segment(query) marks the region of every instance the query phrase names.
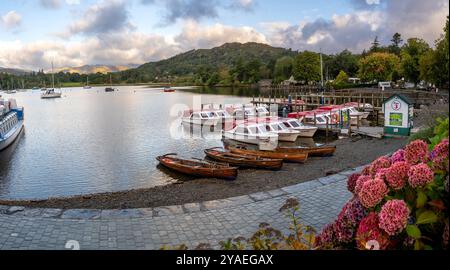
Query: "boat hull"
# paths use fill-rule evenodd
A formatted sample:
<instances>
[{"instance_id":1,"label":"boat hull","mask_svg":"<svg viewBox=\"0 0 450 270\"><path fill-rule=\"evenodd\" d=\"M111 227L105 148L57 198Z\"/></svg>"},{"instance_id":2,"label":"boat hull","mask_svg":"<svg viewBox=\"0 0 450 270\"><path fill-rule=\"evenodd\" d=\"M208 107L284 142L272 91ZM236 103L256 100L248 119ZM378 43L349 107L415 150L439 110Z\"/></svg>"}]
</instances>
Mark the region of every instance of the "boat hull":
<instances>
[{"instance_id":1,"label":"boat hull","mask_svg":"<svg viewBox=\"0 0 450 270\"><path fill-rule=\"evenodd\" d=\"M300 134L299 132L291 133L292 132L286 133L280 132L278 133L277 133L279 142L280 141L287 142L295 142L299 136Z\"/></svg>"},{"instance_id":2,"label":"boat hull","mask_svg":"<svg viewBox=\"0 0 450 270\"><path fill-rule=\"evenodd\" d=\"M319 147L283 147L277 148L277 150L286 152L299 153L307 153L309 157L310 156L330 156L334 154L336 150L336 146L323 146Z\"/></svg>"},{"instance_id":3,"label":"boat hull","mask_svg":"<svg viewBox=\"0 0 450 270\"><path fill-rule=\"evenodd\" d=\"M206 166L206 163L183 160L167 156L160 156L156 158L160 163L162 165L167 168L178 172L184 174L196 177L209 178L215 178L227 180L236 180L238 172L236 167L222 166L213 166L215 165Z\"/></svg>"},{"instance_id":4,"label":"boat hull","mask_svg":"<svg viewBox=\"0 0 450 270\"><path fill-rule=\"evenodd\" d=\"M306 162L306 161L308 157L308 153L291 152L273 151L265 151L251 150L243 148L231 147L230 145L229 150L233 153L247 155L251 155L266 158L281 159L286 162L302 163Z\"/></svg>"},{"instance_id":5,"label":"boat hull","mask_svg":"<svg viewBox=\"0 0 450 270\"><path fill-rule=\"evenodd\" d=\"M228 131L224 132L224 137L238 142L242 142L244 143L256 145L258 146L260 150L275 150L278 145L278 136L274 137L266 137L262 138L257 136L236 134L232 132L226 132Z\"/></svg>"},{"instance_id":6,"label":"boat hull","mask_svg":"<svg viewBox=\"0 0 450 270\"><path fill-rule=\"evenodd\" d=\"M225 152L214 149L208 149L204 151L207 157L216 161L227 163L234 166L246 168L268 169L271 170L281 170L283 163L283 159L273 159L261 158L253 156L246 155L234 154L229 152Z\"/></svg>"},{"instance_id":7,"label":"boat hull","mask_svg":"<svg viewBox=\"0 0 450 270\"><path fill-rule=\"evenodd\" d=\"M0 151L4 150L5 149L13 143L17 138L21 132L24 126L23 121L24 120L20 120L13 129L6 134L5 138L1 139L0 140Z\"/></svg>"},{"instance_id":8,"label":"boat hull","mask_svg":"<svg viewBox=\"0 0 450 270\"><path fill-rule=\"evenodd\" d=\"M43 99L48 99L61 98L61 93L57 93L55 94L42 94L41 97Z\"/></svg>"}]
</instances>

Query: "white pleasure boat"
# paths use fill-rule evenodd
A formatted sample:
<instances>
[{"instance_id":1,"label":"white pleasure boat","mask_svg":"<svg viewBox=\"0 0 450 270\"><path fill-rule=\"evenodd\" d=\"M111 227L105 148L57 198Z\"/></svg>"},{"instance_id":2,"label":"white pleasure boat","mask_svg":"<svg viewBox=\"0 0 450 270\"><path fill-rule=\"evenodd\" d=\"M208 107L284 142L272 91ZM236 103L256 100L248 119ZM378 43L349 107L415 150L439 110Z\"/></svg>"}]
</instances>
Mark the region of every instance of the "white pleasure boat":
<instances>
[{"instance_id":1,"label":"white pleasure boat","mask_svg":"<svg viewBox=\"0 0 450 270\"><path fill-rule=\"evenodd\" d=\"M251 144L258 145L259 150L275 150L278 146L278 140L279 136L271 132L267 132L266 129L265 124L249 123L243 123L232 129L227 131L223 132L225 138L233 140L240 142Z\"/></svg>"}]
</instances>

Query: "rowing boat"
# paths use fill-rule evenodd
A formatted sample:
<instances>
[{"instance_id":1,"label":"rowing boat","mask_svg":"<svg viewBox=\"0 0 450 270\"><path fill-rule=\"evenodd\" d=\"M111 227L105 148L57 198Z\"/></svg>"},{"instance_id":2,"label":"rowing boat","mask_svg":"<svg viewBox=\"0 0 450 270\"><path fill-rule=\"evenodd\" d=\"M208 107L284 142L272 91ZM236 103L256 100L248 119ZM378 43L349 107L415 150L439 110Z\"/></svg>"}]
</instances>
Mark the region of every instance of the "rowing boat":
<instances>
[{"instance_id":1,"label":"rowing boat","mask_svg":"<svg viewBox=\"0 0 450 270\"><path fill-rule=\"evenodd\" d=\"M308 157L308 153L300 152L288 151L284 151L279 149L263 151L261 150L251 150L244 146L234 147L229 145L228 148L232 153L246 155L259 156L257 157L276 159L281 159L287 162L304 163Z\"/></svg>"},{"instance_id":2,"label":"rowing boat","mask_svg":"<svg viewBox=\"0 0 450 270\"><path fill-rule=\"evenodd\" d=\"M277 150L285 152L287 152L308 153L309 156L329 156L333 155L336 150L336 146L320 146L318 147L278 147Z\"/></svg>"},{"instance_id":3,"label":"rowing boat","mask_svg":"<svg viewBox=\"0 0 450 270\"><path fill-rule=\"evenodd\" d=\"M173 156L177 154L165 154L167 155L159 156L156 158L160 163L162 165L172 170L185 174L198 177L213 178L217 178L229 180L235 180L237 177L237 167L231 167L227 164L215 164L201 161L197 161L178 158Z\"/></svg>"},{"instance_id":4,"label":"rowing boat","mask_svg":"<svg viewBox=\"0 0 450 270\"><path fill-rule=\"evenodd\" d=\"M266 158L250 155L237 154L225 151L220 147L208 149L204 151L207 157L216 161L227 163L234 166L248 168L254 168L276 170L280 170L283 163L283 159L274 159Z\"/></svg>"}]
</instances>

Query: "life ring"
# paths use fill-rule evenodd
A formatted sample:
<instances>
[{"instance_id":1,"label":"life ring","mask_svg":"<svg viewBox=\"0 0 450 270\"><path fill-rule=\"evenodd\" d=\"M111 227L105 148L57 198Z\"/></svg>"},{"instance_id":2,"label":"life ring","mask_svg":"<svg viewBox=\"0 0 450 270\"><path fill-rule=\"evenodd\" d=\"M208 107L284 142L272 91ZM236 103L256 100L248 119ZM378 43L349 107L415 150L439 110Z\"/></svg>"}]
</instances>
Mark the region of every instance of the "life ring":
<instances>
[{"instance_id":1,"label":"life ring","mask_svg":"<svg viewBox=\"0 0 450 270\"><path fill-rule=\"evenodd\" d=\"M339 122L339 116L337 114L333 113L332 115L332 119L333 123L334 124Z\"/></svg>"}]
</instances>

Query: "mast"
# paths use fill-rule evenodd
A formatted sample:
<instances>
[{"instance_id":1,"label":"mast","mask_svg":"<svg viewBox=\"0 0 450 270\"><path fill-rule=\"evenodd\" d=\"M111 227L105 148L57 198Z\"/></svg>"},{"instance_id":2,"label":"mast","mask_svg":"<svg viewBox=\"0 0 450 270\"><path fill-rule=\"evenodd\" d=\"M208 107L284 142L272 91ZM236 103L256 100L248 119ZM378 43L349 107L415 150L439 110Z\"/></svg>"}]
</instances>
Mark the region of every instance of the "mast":
<instances>
[{"instance_id":1,"label":"mast","mask_svg":"<svg viewBox=\"0 0 450 270\"><path fill-rule=\"evenodd\" d=\"M322 52L320 48L320 66L321 80L321 84L322 88L324 86L323 75L323 65Z\"/></svg>"},{"instance_id":2,"label":"mast","mask_svg":"<svg viewBox=\"0 0 450 270\"><path fill-rule=\"evenodd\" d=\"M53 64L53 60L52 63L52 88L55 89L54 81L54 77Z\"/></svg>"}]
</instances>

